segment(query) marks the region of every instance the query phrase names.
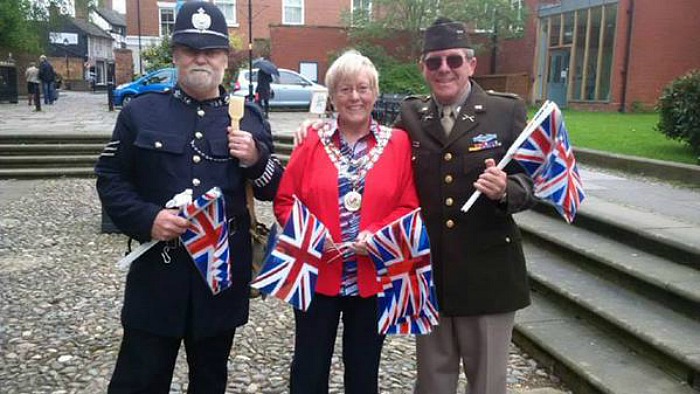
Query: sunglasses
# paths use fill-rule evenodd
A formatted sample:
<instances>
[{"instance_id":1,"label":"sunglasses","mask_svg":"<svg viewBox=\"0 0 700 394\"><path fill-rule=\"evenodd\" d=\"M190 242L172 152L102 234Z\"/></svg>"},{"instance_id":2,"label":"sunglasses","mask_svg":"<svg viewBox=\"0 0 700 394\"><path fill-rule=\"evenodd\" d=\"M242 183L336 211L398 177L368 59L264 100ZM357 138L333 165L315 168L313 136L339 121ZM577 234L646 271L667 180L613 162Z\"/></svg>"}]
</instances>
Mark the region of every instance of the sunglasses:
<instances>
[{"instance_id":1,"label":"sunglasses","mask_svg":"<svg viewBox=\"0 0 700 394\"><path fill-rule=\"evenodd\" d=\"M445 57L430 57L425 59L424 62L429 71L435 71L439 69L443 63L443 59L445 59L448 66L452 69L456 69L460 67L464 64L464 56L460 55L450 55Z\"/></svg>"}]
</instances>

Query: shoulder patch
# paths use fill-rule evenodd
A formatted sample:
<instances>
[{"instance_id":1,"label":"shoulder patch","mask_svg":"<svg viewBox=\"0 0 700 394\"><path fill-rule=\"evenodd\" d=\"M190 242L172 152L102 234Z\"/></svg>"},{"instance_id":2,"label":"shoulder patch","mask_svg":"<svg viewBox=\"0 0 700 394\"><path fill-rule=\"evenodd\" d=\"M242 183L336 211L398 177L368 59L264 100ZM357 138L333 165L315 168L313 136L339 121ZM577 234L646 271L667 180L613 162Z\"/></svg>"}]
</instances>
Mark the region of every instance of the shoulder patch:
<instances>
[{"instance_id":1,"label":"shoulder patch","mask_svg":"<svg viewBox=\"0 0 700 394\"><path fill-rule=\"evenodd\" d=\"M520 96L514 93L504 92L499 92L492 90L487 90L486 93L493 96L503 97L513 99L518 99L521 97Z\"/></svg>"},{"instance_id":2,"label":"shoulder patch","mask_svg":"<svg viewBox=\"0 0 700 394\"><path fill-rule=\"evenodd\" d=\"M418 101L427 102L430 98L430 96L428 95L409 95L404 98L404 101L408 102L409 101Z\"/></svg>"}]
</instances>

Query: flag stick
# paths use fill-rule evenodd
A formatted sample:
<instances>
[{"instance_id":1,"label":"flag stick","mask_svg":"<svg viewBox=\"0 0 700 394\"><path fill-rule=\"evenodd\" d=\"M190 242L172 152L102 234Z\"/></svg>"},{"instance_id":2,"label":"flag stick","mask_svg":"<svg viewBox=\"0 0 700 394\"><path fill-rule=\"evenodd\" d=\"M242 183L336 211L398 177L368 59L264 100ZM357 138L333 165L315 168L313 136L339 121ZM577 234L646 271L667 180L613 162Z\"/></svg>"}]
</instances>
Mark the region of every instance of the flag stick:
<instances>
[{"instance_id":1,"label":"flag stick","mask_svg":"<svg viewBox=\"0 0 700 394\"><path fill-rule=\"evenodd\" d=\"M520 147L522 144L542 122L547 116L549 116L556 106L554 102L547 100L537 112L533 118L510 147L504 156L497 165L497 168L501 170L510 162L515 153ZM465 213L470 209L482 193L477 190L470 197L464 205L462 206L461 211Z\"/></svg>"}]
</instances>

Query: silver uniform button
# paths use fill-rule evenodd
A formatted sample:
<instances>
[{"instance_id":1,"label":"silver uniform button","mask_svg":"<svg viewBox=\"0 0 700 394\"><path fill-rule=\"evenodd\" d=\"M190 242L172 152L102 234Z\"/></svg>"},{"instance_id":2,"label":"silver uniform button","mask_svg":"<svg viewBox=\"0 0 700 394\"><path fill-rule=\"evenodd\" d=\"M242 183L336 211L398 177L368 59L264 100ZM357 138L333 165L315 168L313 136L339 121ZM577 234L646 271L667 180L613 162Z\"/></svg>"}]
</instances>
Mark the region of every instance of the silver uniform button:
<instances>
[{"instance_id":1,"label":"silver uniform button","mask_svg":"<svg viewBox=\"0 0 700 394\"><path fill-rule=\"evenodd\" d=\"M198 178L193 178L192 181L193 186L197 187L198 186L202 183L201 182Z\"/></svg>"},{"instance_id":2,"label":"silver uniform button","mask_svg":"<svg viewBox=\"0 0 700 394\"><path fill-rule=\"evenodd\" d=\"M203 138L203 133L199 132L196 132L195 134L195 138L199 139Z\"/></svg>"},{"instance_id":3,"label":"silver uniform button","mask_svg":"<svg viewBox=\"0 0 700 394\"><path fill-rule=\"evenodd\" d=\"M511 238L510 237L506 237L505 240L506 243L510 243L511 242Z\"/></svg>"},{"instance_id":4,"label":"silver uniform button","mask_svg":"<svg viewBox=\"0 0 700 394\"><path fill-rule=\"evenodd\" d=\"M198 155L194 155L192 159L194 163L199 163L201 161L201 157Z\"/></svg>"},{"instance_id":5,"label":"silver uniform button","mask_svg":"<svg viewBox=\"0 0 700 394\"><path fill-rule=\"evenodd\" d=\"M205 111L201 109L198 109L197 111L197 115L201 117L203 117L205 115Z\"/></svg>"},{"instance_id":6,"label":"silver uniform button","mask_svg":"<svg viewBox=\"0 0 700 394\"><path fill-rule=\"evenodd\" d=\"M154 144L154 147L157 149L161 149L163 146L162 142L158 141L157 140Z\"/></svg>"}]
</instances>

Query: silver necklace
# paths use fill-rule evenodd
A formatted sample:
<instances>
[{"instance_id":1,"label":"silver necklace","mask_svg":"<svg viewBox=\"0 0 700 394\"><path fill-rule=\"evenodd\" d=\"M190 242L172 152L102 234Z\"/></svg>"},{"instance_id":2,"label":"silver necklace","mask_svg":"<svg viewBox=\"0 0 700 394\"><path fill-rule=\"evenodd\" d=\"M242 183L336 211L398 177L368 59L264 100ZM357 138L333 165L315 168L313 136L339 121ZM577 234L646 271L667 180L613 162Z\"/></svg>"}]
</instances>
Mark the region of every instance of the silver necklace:
<instances>
[{"instance_id":1,"label":"silver necklace","mask_svg":"<svg viewBox=\"0 0 700 394\"><path fill-rule=\"evenodd\" d=\"M370 126L370 128L376 127L375 135L377 142L373 148L365 155L358 159L351 159L341 153L339 148L335 146L332 140L333 132L338 127L333 127L327 122L322 129L321 138L325 150L331 161L339 172L343 166L353 166L358 169L353 174L349 174L349 179L353 189L345 195L343 199L343 204L349 212L356 212L361 208L362 200L362 195L358 191L358 186L361 180L363 180L382 154L391 136L391 128L380 126L374 122Z\"/></svg>"}]
</instances>

